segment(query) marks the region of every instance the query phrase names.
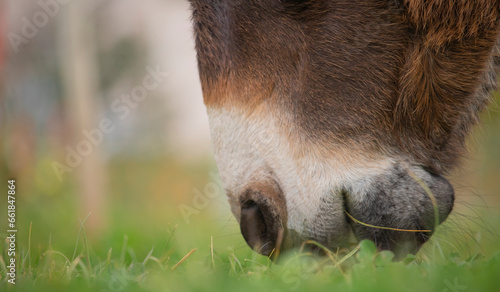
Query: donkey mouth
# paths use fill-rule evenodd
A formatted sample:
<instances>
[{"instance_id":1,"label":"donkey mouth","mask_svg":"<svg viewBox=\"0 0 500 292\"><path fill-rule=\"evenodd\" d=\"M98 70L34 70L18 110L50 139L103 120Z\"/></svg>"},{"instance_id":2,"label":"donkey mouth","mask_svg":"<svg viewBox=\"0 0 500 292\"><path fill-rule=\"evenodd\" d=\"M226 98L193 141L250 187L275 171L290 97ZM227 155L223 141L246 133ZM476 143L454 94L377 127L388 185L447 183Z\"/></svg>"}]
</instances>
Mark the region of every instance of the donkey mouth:
<instances>
[{"instance_id":1,"label":"donkey mouth","mask_svg":"<svg viewBox=\"0 0 500 292\"><path fill-rule=\"evenodd\" d=\"M361 196L346 191L344 196L347 219L355 235L358 240L367 239L373 240L379 249L393 251L397 259L404 257L409 253L415 254L420 248L431 236L439 225L444 222L452 210L454 202L454 190L450 183L442 176L428 172L419 166L413 166L405 169L400 166L395 166L391 172L378 176L368 193Z\"/></svg>"},{"instance_id":2,"label":"donkey mouth","mask_svg":"<svg viewBox=\"0 0 500 292\"><path fill-rule=\"evenodd\" d=\"M372 240L380 250L389 250L395 252L395 260L403 258L410 253L414 255L431 236L438 225L444 221L453 208L454 192L450 183L441 176L429 172L418 166L414 166L409 169L396 166L388 172L377 176L365 193L355 193L352 188L345 188L342 192L322 201L320 209L304 227L300 232L287 227L288 214L284 198L276 184L270 187L263 184L256 188L249 189L240 202L240 230L247 244L258 253L275 258L284 250L303 246L304 242L314 241L333 250L349 246L364 239Z\"/></svg>"}]
</instances>

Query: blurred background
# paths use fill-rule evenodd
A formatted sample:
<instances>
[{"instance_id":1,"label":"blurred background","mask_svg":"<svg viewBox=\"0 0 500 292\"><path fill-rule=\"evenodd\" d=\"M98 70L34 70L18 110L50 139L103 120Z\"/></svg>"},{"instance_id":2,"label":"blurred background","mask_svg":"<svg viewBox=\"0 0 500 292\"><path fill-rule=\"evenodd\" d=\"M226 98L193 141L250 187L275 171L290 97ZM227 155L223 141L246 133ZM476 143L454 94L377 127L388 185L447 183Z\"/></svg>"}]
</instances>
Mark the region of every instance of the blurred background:
<instances>
[{"instance_id":1,"label":"blurred background","mask_svg":"<svg viewBox=\"0 0 500 292\"><path fill-rule=\"evenodd\" d=\"M119 250L125 242L143 257L154 247L160 255L167 248L182 256L194 247L209 251L212 239L216 248L249 251L229 210L212 155L208 124L199 83L188 2L179 0L60 0L22 1L0 1L0 99L0 184L5 191L7 178L15 178L17 186L17 225L21 247L35 254L51 248L72 252L81 223L85 221L85 231L94 252L102 256L111 248ZM476 250L488 252L498 248L489 243L498 237L500 205L500 113L496 103L483 116L483 125L472 133L469 140L470 151L463 164L451 177L457 193L456 210L443 234L452 234L465 252ZM0 197L0 238L6 237L6 199ZM500 101L499 95L495 92L495 101Z\"/></svg>"}]
</instances>

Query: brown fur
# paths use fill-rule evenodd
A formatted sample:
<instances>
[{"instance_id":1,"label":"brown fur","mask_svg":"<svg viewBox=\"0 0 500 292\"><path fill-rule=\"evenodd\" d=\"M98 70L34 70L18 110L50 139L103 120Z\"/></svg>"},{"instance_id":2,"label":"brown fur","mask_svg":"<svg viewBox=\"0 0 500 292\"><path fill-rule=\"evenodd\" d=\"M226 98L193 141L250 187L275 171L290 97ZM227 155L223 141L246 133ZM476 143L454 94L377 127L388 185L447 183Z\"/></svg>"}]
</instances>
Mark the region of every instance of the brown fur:
<instances>
[{"instance_id":1,"label":"brown fur","mask_svg":"<svg viewBox=\"0 0 500 292\"><path fill-rule=\"evenodd\" d=\"M413 33L407 50L399 84L399 93L394 112L394 125L403 147L411 151L421 161L439 171L449 168L454 165L462 149L464 139L471 125L476 122L478 110L484 107L487 102L487 93L482 91L493 85L487 75L488 65L492 60L492 50L496 44L498 33L499 2L488 0L460 0L444 1L436 0L426 1L406 0L404 17Z\"/></svg>"},{"instance_id":2,"label":"brown fur","mask_svg":"<svg viewBox=\"0 0 500 292\"><path fill-rule=\"evenodd\" d=\"M403 155L437 173L445 172L454 166L462 151L465 137L477 119L477 113L487 105L489 91L493 89L498 68L497 43L499 32L500 0L400 0L349 0L327 1L260 0L244 1L215 0L211 1L192 0L193 16L200 73L205 102L210 107L243 107L250 111L264 101L270 101L279 114L291 116L305 139L328 145L330 141L361 144L373 152Z\"/></svg>"},{"instance_id":3,"label":"brown fur","mask_svg":"<svg viewBox=\"0 0 500 292\"><path fill-rule=\"evenodd\" d=\"M497 28L498 16L500 5L498 1L492 0L450 0L446 1L440 0L403 0L403 6L405 7L404 18L408 22L415 33L423 35L425 40L425 44L432 47L436 47L443 46L444 44L471 38L481 38L489 31L495 31Z\"/></svg>"}]
</instances>

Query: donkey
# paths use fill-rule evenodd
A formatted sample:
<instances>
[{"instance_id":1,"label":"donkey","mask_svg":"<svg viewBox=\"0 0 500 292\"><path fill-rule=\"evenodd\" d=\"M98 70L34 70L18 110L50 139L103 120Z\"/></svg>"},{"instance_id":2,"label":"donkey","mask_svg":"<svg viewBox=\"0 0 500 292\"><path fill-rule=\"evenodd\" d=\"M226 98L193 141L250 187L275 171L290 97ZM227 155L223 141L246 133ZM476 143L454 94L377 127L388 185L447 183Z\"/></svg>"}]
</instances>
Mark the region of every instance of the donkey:
<instances>
[{"instance_id":1,"label":"donkey","mask_svg":"<svg viewBox=\"0 0 500 292\"><path fill-rule=\"evenodd\" d=\"M332 249L345 247L353 238L373 240L379 249L393 251L398 257L417 252L454 207L454 189L444 177L455 167L464 151L464 141L472 126L478 122L478 114L487 105L490 93L495 87L499 66L500 0L190 0L201 84L209 119L215 158L231 209L249 246L265 256L298 246L306 240L314 240Z\"/></svg>"}]
</instances>

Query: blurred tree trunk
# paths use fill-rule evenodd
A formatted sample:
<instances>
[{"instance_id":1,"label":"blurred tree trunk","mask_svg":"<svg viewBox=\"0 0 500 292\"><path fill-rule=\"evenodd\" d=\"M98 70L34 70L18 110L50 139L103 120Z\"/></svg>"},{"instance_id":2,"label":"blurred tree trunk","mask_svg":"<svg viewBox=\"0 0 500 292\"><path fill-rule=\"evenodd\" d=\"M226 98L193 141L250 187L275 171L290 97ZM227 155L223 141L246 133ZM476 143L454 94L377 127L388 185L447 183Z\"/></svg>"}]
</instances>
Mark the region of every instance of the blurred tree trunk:
<instances>
[{"instance_id":1,"label":"blurred tree trunk","mask_svg":"<svg viewBox=\"0 0 500 292\"><path fill-rule=\"evenodd\" d=\"M99 83L95 45L93 17L93 7L95 7L95 1L72 1L61 11L59 39L59 47L61 59L61 69L64 88L65 103L72 129L71 145L67 145L78 152L77 147L80 143L89 145L89 139L83 134L84 130L91 131L99 127L98 115L100 111L99 88ZM79 165L72 171L77 179L80 202L80 211L78 215L83 220L90 212L91 214L85 224L85 229L88 235L97 236L106 229L105 205L106 201L105 192L105 170L100 150L102 146L101 143L94 144L90 143L92 148L87 156L81 155L82 159Z\"/></svg>"}]
</instances>

